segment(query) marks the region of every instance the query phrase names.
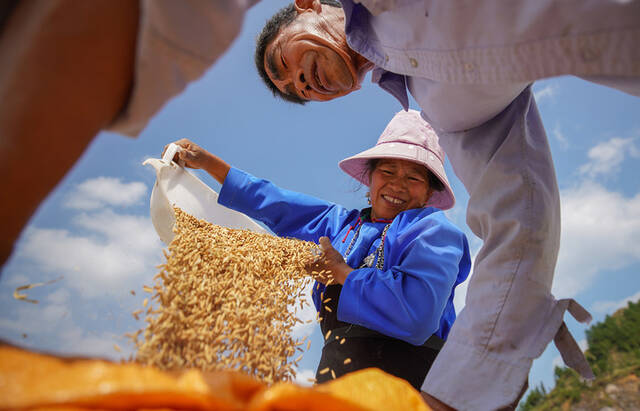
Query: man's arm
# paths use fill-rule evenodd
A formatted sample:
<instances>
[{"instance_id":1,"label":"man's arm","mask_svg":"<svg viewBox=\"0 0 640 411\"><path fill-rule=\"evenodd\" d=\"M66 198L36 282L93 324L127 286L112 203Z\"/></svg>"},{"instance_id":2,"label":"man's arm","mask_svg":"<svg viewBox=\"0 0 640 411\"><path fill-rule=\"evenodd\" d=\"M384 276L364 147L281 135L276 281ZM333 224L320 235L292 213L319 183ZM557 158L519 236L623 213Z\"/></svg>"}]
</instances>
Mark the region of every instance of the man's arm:
<instances>
[{"instance_id":1,"label":"man's arm","mask_svg":"<svg viewBox=\"0 0 640 411\"><path fill-rule=\"evenodd\" d=\"M169 99L182 92L188 83L200 77L229 46L240 30L245 12L256 0L93 0L35 0L18 2L6 17L0 36L0 147L3 202L0 214L4 224L0 244L0 266L6 261L20 232L38 206L77 160L100 129L107 129L135 137Z\"/></svg>"},{"instance_id":2,"label":"man's arm","mask_svg":"<svg viewBox=\"0 0 640 411\"><path fill-rule=\"evenodd\" d=\"M137 2L126 0L95 0L90 2L66 0L38 0L18 3L7 21L0 38L0 156L0 191L3 197L0 218L3 223L0 250L0 264L4 263L11 253L14 242L37 207L73 165L99 130L109 124L122 109L127 99L132 82L139 9Z\"/></svg>"}]
</instances>

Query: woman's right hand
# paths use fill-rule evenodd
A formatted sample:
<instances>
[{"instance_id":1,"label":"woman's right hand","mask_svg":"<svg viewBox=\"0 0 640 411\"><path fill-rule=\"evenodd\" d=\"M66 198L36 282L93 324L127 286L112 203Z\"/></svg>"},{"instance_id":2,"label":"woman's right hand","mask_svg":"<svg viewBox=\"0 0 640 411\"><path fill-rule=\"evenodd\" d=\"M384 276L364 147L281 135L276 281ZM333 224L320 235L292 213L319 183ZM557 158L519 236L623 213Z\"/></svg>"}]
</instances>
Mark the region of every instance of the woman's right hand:
<instances>
[{"instance_id":1,"label":"woman's right hand","mask_svg":"<svg viewBox=\"0 0 640 411\"><path fill-rule=\"evenodd\" d=\"M183 138L172 143L181 147L181 150L176 153L173 160L176 162L182 162L187 167L195 169L206 169L207 165L211 160L211 153L189 140L190 139ZM166 152L168 145L164 147L162 155Z\"/></svg>"},{"instance_id":2,"label":"woman's right hand","mask_svg":"<svg viewBox=\"0 0 640 411\"><path fill-rule=\"evenodd\" d=\"M182 162L187 167L197 169L202 169L207 172L221 184L223 184L227 174L230 169L230 165L225 162L221 159L189 140L183 138L173 143L181 147L181 151L177 152L173 160L177 162ZM162 155L167 150L168 144L164 149Z\"/></svg>"}]
</instances>

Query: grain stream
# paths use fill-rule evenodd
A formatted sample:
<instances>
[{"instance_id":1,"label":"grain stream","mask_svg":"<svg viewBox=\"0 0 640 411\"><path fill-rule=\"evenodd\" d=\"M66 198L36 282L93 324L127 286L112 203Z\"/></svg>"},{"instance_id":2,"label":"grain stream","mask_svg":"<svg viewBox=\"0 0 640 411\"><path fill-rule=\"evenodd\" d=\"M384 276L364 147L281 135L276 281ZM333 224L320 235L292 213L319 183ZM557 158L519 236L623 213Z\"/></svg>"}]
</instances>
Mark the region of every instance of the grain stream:
<instances>
[{"instance_id":1,"label":"grain stream","mask_svg":"<svg viewBox=\"0 0 640 411\"><path fill-rule=\"evenodd\" d=\"M292 329L299 321L295 311L304 307L303 290L312 279L305 269L318 255L318 244L218 226L196 218L176 208L175 236L165 253L166 260L155 277L153 287L144 286L145 291L153 291L145 319L146 327L139 332L129 335L136 347L135 361L168 370L195 368L205 371L234 369L253 376L267 383L290 381L295 378L295 366L301 357L294 358L297 346L302 343L292 338Z\"/></svg>"}]
</instances>

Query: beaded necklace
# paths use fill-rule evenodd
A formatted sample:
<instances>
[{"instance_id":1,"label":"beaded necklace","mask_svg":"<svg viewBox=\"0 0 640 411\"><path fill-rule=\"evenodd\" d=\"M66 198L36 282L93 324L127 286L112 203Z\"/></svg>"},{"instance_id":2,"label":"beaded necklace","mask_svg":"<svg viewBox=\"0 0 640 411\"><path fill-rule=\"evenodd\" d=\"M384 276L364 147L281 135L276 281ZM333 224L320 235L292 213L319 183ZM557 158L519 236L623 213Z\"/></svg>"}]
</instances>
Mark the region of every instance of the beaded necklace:
<instances>
[{"instance_id":1,"label":"beaded necklace","mask_svg":"<svg viewBox=\"0 0 640 411\"><path fill-rule=\"evenodd\" d=\"M381 234L381 241L378 247L375 251L364 258L360 268L368 267L368 268L372 267L374 261L377 254L376 269L382 269L384 262L384 244L387 232L391 224L392 223L388 223L384 228ZM344 255L345 262L350 253L353 246L356 240L359 235L362 224L359 218L357 222L358 225L355 232L353 237Z\"/></svg>"}]
</instances>

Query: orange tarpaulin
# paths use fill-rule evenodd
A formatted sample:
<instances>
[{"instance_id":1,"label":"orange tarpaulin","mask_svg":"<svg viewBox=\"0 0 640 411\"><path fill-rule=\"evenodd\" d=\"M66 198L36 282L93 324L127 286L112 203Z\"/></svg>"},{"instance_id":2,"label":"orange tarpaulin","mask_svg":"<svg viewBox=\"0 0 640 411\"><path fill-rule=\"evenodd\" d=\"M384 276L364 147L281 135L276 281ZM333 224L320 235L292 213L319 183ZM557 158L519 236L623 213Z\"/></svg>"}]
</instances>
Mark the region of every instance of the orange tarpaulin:
<instances>
[{"instance_id":1,"label":"orange tarpaulin","mask_svg":"<svg viewBox=\"0 0 640 411\"><path fill-rule=\"evenodd\" d=\"M377 369L368 369L352 373L328 383L308 388L289 383L279 383L270 387L248 376L232 371L208 372L189 370L179 373L166 372L132 363L120 364L102 360L86 359L68 359L35 353L9 346L0 346L0 409L93 409L116 410L147 409L283 411L313 410L358 411L429 410L422 400L420 394L405 381L389 375Z\"/></svg>"}]
</instances>

